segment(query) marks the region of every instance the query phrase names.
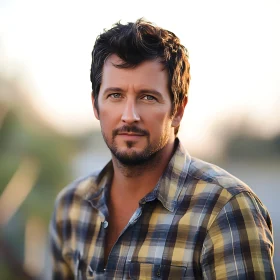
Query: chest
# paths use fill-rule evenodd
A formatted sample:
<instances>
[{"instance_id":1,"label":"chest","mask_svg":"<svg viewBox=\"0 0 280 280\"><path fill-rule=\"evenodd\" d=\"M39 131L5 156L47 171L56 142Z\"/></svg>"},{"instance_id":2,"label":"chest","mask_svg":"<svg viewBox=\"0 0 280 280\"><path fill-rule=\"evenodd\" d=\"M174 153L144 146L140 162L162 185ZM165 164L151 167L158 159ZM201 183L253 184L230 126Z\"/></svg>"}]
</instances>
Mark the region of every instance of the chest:
<instances>
[{"instance_id":1,"label":"chest","mask_svg":"<svg viewBox=\"0 0 280 280\"><path fill-rule=\"evenodd\" d=\"M132 216L135 211L134 207L127 209L123 207L119 207L118 209L114 208L109 211L110 215L109 214L108 225L107 230L105 236L104 256L105 262L106 262L112 249L112 248L117 241L118 238L127 225Z\"/></svg>"},{"instance_id":2,"label":"chest","mask_svg":"<svg viewBox=\"0 0 280 280\"><path fill-rule=\"evenodd\" d=\"M195 217L192 217L188 214L182 214L168 211L158 201L138 208L135 212L131 213L123 212L121 217L113 213L106 228L103 223L98 220L94 223L96 227L91 236L88 236L89 246L85 251L88 254L82 257L87 261L86 270L87 279L91 279L92 275L103 277L107 279L152 279L151 275L159 279L164 279L161 275L170 275L165 279L195 279L187 273L192 273L192 269L186 269L195 266L199 267L199 257L201 253L203 242L200 240L201 236L197 227L190 226L190 221L194 218L198 221ZM114 229L110 231L110 227Z\"/></svg>"}]
</instances>

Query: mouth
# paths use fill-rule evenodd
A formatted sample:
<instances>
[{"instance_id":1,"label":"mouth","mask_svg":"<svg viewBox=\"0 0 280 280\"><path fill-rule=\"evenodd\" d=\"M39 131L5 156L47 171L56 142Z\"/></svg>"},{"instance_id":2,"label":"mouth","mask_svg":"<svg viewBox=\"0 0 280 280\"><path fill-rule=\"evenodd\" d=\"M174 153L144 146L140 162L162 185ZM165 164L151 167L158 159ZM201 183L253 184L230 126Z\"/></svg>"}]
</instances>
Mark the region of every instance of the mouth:
<instances>
[{"instance_id":1,"label":"mouth","mask_svg":"<svg viewBox=\"0 0 280 280\"><path fill-rule=\"evenodd\" d=\"M113 130L112 134L113 138L118 137L121 139L123 139L125 141L137 141L143 139L143 137L149 137L149 135L148 131L141 129L135 126L124 126L117 129Z\"/></svg>"},{"instance_id":2,"label":"mouth","mask_svg":"<svg viewBox=\"0 0 280 280\"><path fill-rule=\"evenodd\" d=\"M137 133L125 132L120 132L122 133L118 133L117 136L121 137L123 140L132 141L136 141L140 139L141 137L145 136L145 135Z\"/></svg>"},{"instance_id":3,"label":"mouth","mask_svg":"<svg viewBox=\"0 0 280 280\"><path fill-rule=\"evenodd\" d=\"M119 135L134 136L145 136L143 134L131 132L121 132L117 134Z\"/></svg>"}]
</instances>

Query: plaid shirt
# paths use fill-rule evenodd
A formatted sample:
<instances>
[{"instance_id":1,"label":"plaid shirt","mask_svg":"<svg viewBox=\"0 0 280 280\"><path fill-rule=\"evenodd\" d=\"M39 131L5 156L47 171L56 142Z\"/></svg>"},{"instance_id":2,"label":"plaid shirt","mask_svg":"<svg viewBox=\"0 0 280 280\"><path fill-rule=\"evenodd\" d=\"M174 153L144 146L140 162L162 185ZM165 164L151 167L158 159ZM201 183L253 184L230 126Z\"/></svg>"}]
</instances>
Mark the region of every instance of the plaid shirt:
<instances>
[{"instance_id":1,"label":"plaid shirt","mask_svg":"<svg viewBox=\"0 0 280 280\"><path fill-rule=\"evenodd\" d=\"M107 221L108 217L107 198L113 171L111 162L100 172L76 181L62 191L58 196L53 217L50 226L50 233L53 264L53 279L235 279L276 279L272 261L273 249L272 224L267 210L248 186L225 171L211 164L190 157L179 143L177 148L164 173L152 192L139 201L139 207L133 215L111 250L106 267L104 257L104 243L106 232L111 229Z\"/></svg>"}]
</instances>

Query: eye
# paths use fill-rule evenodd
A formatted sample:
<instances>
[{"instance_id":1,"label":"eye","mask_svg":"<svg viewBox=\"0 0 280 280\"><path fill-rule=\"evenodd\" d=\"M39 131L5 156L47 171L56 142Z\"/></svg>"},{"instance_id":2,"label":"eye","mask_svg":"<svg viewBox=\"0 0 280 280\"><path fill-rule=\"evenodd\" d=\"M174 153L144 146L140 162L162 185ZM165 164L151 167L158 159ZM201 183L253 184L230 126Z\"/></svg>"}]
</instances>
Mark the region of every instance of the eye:
<instances>
[{"instance_id":1,"label":"eye","mask_svg":"<svg viewBox=\"0 0 280 280\"><path fill-rule=\"evenodd\" d=\"M149 101L156 101L157 100L154 96L150 95L145 95L142 99Z\"/></svg>"},{"instance_id":2,"label":"eye","mask_svg":"<svg viewBox=\"0 0 280 280\"><path fill-rule=\"evenodd\" d=\"M108 97L113 99L117 99L121 98L121 94L119 93L113 93L109 95L108 96Z\"/></svg>"}]
</instances>

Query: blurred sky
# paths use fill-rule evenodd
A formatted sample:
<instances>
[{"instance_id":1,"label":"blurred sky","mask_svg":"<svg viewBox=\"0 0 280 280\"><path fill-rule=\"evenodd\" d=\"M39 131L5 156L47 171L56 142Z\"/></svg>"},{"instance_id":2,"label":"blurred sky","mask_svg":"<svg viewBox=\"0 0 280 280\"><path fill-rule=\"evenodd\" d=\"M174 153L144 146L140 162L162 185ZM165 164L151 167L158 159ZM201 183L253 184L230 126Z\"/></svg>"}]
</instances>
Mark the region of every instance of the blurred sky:
<instances>
[{"instance_id":1,"label":"blurred sky","mask_svg":"<svg viewBox=\"0 0 280 280\"><path fill-rule=\"evenodd\" d=\"M21 76L35 106L43 117L60 131L67 133L78 133L91 129L98 124L93 115L90 100L91 85L89 78L91 59L91 51L97 35L117 21L128 22L143 17L175 33L189 50L192 76L189 101L180 133L182 140L199 153L210 153L220 145L221 135L216 132L217 126L227 124L226 130L230 131L246 119L254 132L266 138L280 132L280 17L280 1L265 0L261 1L175 1L91 1L80 1L0 0L0 56L1 70L8 76Z\"/></svg>"}]
</instances>

